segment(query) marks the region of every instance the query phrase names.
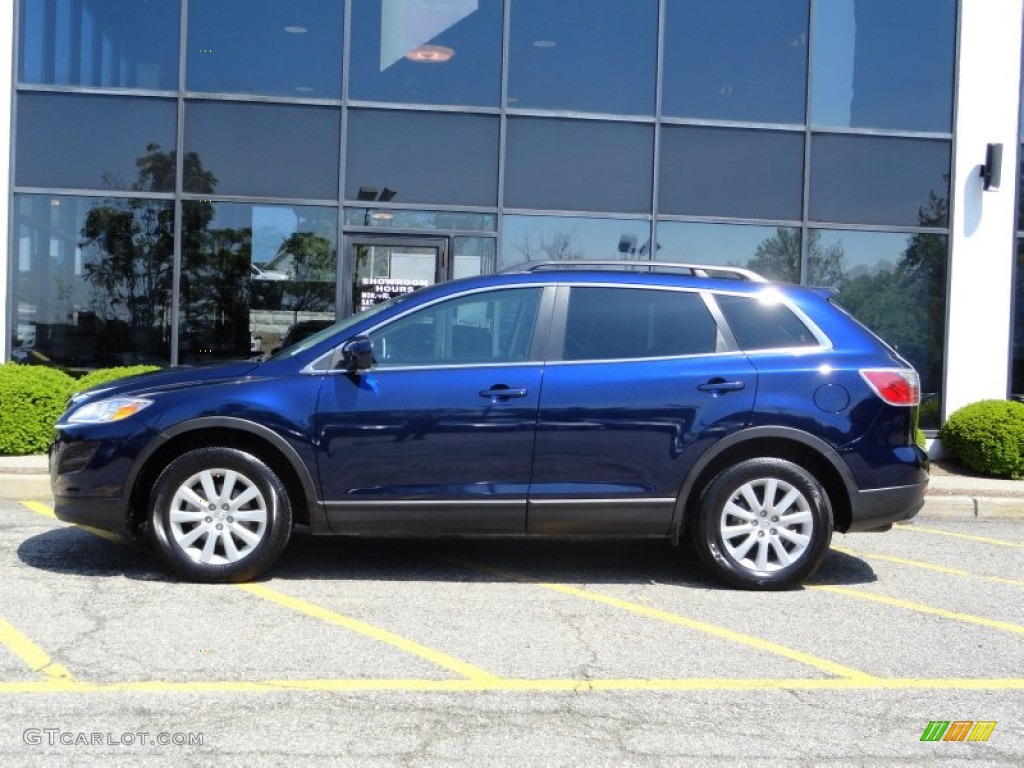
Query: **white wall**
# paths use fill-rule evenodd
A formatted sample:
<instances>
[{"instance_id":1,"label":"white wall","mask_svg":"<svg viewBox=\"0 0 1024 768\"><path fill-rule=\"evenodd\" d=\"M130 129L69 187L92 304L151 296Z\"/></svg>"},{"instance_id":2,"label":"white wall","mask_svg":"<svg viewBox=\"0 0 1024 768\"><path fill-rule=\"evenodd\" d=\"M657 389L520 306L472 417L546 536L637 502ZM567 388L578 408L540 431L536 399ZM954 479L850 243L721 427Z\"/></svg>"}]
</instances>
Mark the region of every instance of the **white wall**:
<instances>
[{"instance_id":1,"label":"white wall","mask_svg":"<svg viewBox=\"0 0 1024 768\"><path fill-rule=\"evenodd\" d=\"M960 31L951 209L951 255L947 337L944 418L963 405L985 398L1005 398L1007 386L1015 244L1015 192L1018 169L1018 111L1019 107L1023 0L1000 0L993 2L962 0L960 7ZM986 143L1003 143L1002 182L999 191L984 191L979 171L985 162Z\"/></svg>"},{"instance_id":2,"label":"white wall","mask_svg":"<svg viewBox=\"0 0 1024 768\"><path fill-rule=\"evenodd\" d=\"M11 240L10 205L10 190L13 184L11 173L11 125L13 90L14 8L13 0L0 0L0 189L3 193L0 197L0 285L5 286L0 292L0 362L6 360L10 351L9 331L7 327L8 309L8 282L9 252Z\"/></svg>"}]
</instances>

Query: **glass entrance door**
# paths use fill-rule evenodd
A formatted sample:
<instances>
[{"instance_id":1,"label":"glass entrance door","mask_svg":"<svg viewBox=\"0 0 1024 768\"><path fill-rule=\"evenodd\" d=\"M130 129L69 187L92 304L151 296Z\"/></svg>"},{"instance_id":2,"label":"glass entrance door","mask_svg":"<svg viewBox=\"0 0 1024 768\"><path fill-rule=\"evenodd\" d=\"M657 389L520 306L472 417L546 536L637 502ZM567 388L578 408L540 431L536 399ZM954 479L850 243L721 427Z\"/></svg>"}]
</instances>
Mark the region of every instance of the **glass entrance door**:
<instances>
[{"instance_id":1,"label":"glass entrance door","mask_svg":"<svg viewBox=\"0 0 1024 768\"><path fill-rule=\"evenodd\" d=\"M408 239L404 238L354 237L350 240L350 263L352 267L351 298L350 307L352 312L360 312L392 297L407 293L448 278L448 242L446 238Z\"/></svg>"}]
</instances>

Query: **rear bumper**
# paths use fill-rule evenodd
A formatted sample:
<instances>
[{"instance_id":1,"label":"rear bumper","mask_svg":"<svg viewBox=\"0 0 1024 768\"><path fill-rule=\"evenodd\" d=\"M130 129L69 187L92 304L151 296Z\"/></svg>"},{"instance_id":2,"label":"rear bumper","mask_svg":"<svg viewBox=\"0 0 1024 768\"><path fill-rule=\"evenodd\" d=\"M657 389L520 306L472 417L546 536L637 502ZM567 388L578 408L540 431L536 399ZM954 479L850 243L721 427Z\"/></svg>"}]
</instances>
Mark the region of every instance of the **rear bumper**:
<instances>
[{"instance_id":1,"label":"rear bumper","mask_svg":"<svg viewBox=\"0 0 1024 768\"><path fill-rule=\"evenodd\" d=\"M928 484L926 480L910 485L857 491L851 498L851 524L846 532L866 531L885 529L895 523L907 520L915 516L924 504L925 494Z\"/></svg>"}]
</instances>

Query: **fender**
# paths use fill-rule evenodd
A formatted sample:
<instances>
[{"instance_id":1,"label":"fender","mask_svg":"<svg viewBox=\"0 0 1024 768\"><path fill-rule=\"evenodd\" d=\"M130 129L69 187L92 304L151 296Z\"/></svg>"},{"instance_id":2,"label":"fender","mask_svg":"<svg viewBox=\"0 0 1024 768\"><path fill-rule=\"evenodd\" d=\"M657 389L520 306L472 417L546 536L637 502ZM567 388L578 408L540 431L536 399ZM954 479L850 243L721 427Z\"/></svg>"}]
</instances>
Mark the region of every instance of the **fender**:
<instances>
[{"instance_id":1,"label":"fender","mask_svg":"<svg viewBox=\"0 0 1024 768\"><path fill-rule=\"evenodd\" d=\"M134 464L128 477L126 485L129 490L128 499L134 492L138 477L143 467L147 465L152 455L172 439L189 433L211 428L226 428L249 433L264 440L272 445L283 455L298 477L308 500L308 509L312 533L328 532L326 516L316 485L306 465L293 446L277 433L263 425L235 417L223 416L212 416L194 419L178 423L162 431L158 437L154 439Z\"/></svg>"},{"instance_id":2,"label":"fender","mask_svg":"<svg viewBox=\"0 0 1024 768\"><path fill-rule=\"evenodd\" d=\"M850 498L854 497L859 490L852 474L845 462L833 447L819 438L800 430L789 427L777 426L758 426L736 432L717 442L703 454L694 464L682 485L677 499L670 526L670 539L677 544L685 523L686 502L703 472L717 458L725 452L750 441L762 439L781 439L802 444L814 451L830 463L840 476Z\"/></svg>"}]
</instances>

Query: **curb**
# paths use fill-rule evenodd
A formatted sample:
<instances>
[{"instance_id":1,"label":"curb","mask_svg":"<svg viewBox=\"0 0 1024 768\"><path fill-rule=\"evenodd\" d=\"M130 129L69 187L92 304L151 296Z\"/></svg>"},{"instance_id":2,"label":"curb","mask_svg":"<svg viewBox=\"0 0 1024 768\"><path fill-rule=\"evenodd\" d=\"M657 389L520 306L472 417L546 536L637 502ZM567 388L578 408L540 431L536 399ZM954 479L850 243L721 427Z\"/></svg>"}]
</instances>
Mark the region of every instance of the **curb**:
<instances>
[{"instance_id":1,"label":"curb","mask_svg":"<svg viewBox=\"0 0 1024 768\"><path fill-rule=\"evenodd\" d=\"M926 497L925 504L915 519L974 520L1001 520L1024 519L1024 498L1007 498L1003 497L930 495Z\"/></svg>"},{"instance_id":2,"label":"curb","mask_svg":"<svg viewBox=\"0 0 1024 768\"><path fill-rule=\"evenodd\" d=\"M49 475L33 473L0 473L0 500L9 500L13 501L43 499L52 499Z\"/></svg>"}]
</instances>

